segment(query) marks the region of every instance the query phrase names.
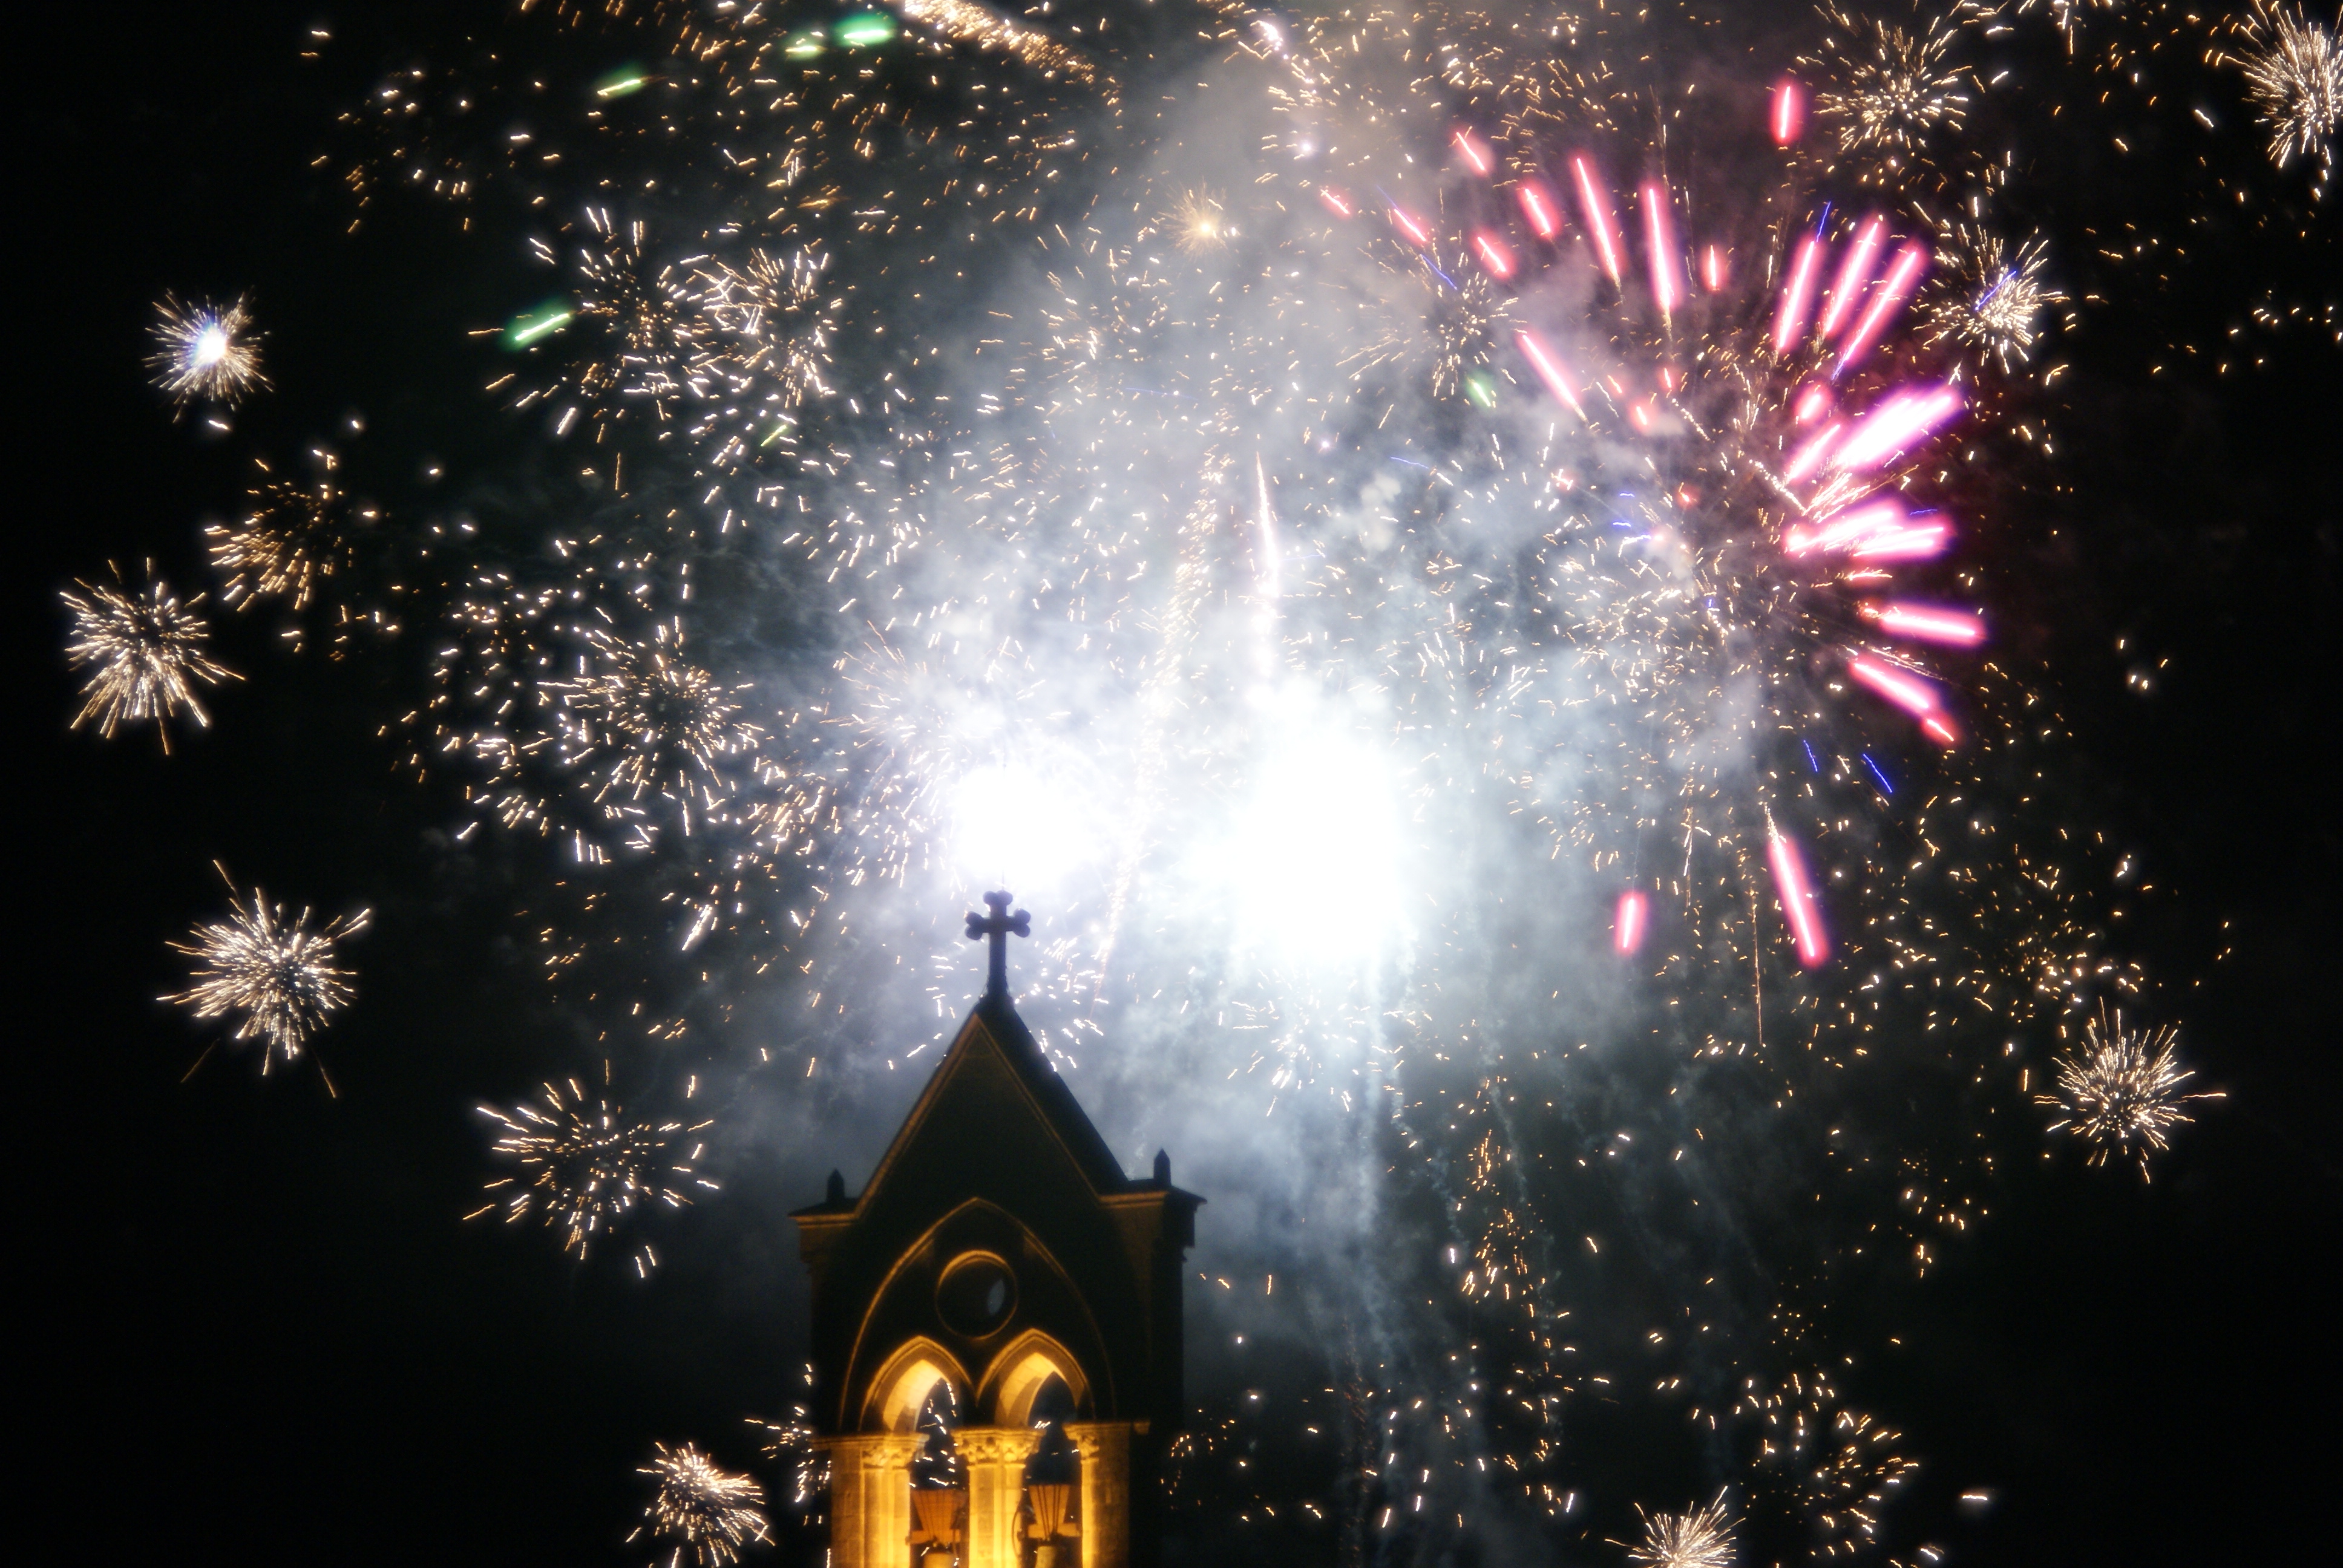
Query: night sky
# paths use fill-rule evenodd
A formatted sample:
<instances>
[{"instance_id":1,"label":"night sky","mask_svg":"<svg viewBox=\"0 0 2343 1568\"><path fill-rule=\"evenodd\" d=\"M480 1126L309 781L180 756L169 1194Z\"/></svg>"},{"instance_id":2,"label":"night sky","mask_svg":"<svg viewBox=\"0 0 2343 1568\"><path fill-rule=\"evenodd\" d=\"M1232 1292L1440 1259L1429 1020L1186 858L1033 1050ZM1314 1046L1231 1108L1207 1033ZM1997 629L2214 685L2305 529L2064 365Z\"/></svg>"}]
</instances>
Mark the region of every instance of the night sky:
<instances>
[{"instance_id":1,"label":"night sky","mask_svg":"<svg viewBox=\"0 0 2343 1568\"><path fill-rule=\"evenodd\" d=\"M236 504L255 453L328 437L482 468L514 437L463 332L511 314L513 267L451 268L447 221L350 224L348 198L316 158L337 109L446 28L445 7L337 30L323 60L299 57L312 8L137 6L40 14L16 55L12 222L19 309L12 631L20 751L11 1121L27 1140L17 1246L21 1510L31 1533L88 1562L229 1552L245 1563L629 1563L651 1441L693 1438L775 1483L741 1421L794 1400L806 1309L789 1211L836 1165L858 1186L924 1076L915 1062L843 1121L812 1114L719 1158L724 1189L656 1229L662 1265L646 1283L615 1249L578 1266L538 1229L465 1222L487 1171L478 1115L591 1055L583 1025L543 1000L521 930L542 844L520 837L453 851L449 795L399 773L380 731L413 687L413 654L287 654L270 614L219 618L221 656L246 678L212 694L213 727L101 739L75 730L59 589L149 557L184 591L207 587L200 528ZM2343 1081L2325 992L2338 947L2336 785L2338 364L2331 324L2258 336L2263 364L2224 375L2165 344L2212 341L2250 300L2336 255L2333 192L2298 249L2243 236L2166 287L2112 296L2059 340L2065 576L2037 587L2028 631L2070 729L2068 813L2139 854L2163 892L2127 917L2210 1102L2146 1182L2050 1138L1980 1192L1990 1211L1927 1275L1839 1307L1899 1339L1850 1373L1925 1468L1891 1508L1898 1540L1936 1542L1963 1563L2305 1562L2330 1533L2337 1376L2332 1271L2343 1236ZM169 941L225 901L215 863L295 904L376 910L376 929L349 946L359 1000L319 1040L337 1092L309 1065L257 1078L248 1050L187 1070L216 1031L154 1000L185 982ZM171 415L141 367L153 305L165 290L256 297L274 387L216 440ZM1217 1302L1192 1292L1190 1395L1206 1404L1248 1382ZM1270 1561L1279 1550L1234 1526L1192 1529L1187 1561ZM1173 1147L1177 1180L1209 1197L1201 1236L1246 1201ZM2135 179L2142 229L2171 227L2185 183ZM1599 1542L1548 1560L1619 1562Z\"/></svg>"}]
</instances>

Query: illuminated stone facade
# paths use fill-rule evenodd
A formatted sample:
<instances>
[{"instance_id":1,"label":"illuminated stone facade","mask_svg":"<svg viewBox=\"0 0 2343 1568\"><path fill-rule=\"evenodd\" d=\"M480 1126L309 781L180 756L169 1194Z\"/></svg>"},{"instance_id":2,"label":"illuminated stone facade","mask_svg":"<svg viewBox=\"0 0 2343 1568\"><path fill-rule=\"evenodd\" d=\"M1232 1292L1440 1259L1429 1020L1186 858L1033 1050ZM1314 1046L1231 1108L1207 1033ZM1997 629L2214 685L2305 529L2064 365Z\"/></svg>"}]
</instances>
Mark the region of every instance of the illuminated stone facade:
<instances>
[{"instance_id":1,"label":"illuminated stone facade","mask_svg":"<svg viewBox=\"0 0 2343 1568\"><path fill-rule=\"evenodd\" d=\"M973 1010L862 1193L850 1199L834 1174L827 1201L797 1212L802 1256L811 1274L815 1422L830 1461L830 1568L1120 1568L1148 1557L1157 1455L1182 1414L1182 1263L1202 1199L1171 1185L1168 1157L1158 1154L1151 1180L1129 1179L1003 994L996 990ZM914 1496L914 1470L925 1442L918 1425L940 1382L949 1387L961 1488ZM1071 1476L1052 1490L1028 1478L1042 1433L1035 1422L1043 1402L1057 1415L1056 1463Z\"/></svg>"}]
</instances>

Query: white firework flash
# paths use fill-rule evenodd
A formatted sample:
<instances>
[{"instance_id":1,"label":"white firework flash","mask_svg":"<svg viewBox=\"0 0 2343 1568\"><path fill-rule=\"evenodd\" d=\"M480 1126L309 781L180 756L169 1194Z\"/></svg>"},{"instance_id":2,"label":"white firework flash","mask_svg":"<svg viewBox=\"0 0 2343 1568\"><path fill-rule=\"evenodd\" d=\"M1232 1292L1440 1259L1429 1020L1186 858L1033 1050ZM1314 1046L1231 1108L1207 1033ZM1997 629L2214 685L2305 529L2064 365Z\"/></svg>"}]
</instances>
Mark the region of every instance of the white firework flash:
<instances>
[{"instance_id":1,"label":"white firework flash","mask_svg":"<svg viewBox=\"0 0 2343 1568\"><path fill-rule=\"evenodd\" d=\"M167 293L156 307L156 318L150 330L156 347L147 360L156 385L168 395L178 412L199 399L230 407L253 392L270 386L261 370L258 346L262 334L254 327L246 297L241 296L226 304L206 300L184 301Z\"/></svg>"}]
</instances>

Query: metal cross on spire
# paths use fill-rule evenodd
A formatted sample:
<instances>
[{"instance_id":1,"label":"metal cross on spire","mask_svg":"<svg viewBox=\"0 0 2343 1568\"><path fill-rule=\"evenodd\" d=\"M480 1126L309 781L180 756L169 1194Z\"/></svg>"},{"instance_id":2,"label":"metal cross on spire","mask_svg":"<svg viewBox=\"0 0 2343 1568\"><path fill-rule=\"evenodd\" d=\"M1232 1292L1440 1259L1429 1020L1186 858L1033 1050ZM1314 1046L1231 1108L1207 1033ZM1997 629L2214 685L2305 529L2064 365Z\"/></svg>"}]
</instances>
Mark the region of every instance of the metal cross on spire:
<instances>
[{"instance_id":1,"label":"metal cross on spire","mask_svg":"<svg viewBox=\"0 0 2343 1568\"><path fill-rule=\"evenodd\" d=\"M994 890L982 896L990 914L967 913L967 935L970 940L990 940L988 999L1009 1000L1006 972L1006 938L1012 933L1022 938L1031 936L1031 918L1029 912L1021 909L1010 913L1011 893Z\"/></svg>"}]
</instances>

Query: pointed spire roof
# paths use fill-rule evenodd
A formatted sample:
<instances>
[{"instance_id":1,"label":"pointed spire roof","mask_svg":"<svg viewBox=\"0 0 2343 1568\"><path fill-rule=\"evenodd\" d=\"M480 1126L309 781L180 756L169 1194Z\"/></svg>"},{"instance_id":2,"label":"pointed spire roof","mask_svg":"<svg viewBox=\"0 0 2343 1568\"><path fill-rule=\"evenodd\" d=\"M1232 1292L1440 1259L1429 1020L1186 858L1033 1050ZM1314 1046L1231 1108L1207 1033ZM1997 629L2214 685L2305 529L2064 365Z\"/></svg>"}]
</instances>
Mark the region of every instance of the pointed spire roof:
<instances>
[{"instance_id":1,"label":"pointed spire roof","mask_svg":"<svg viewBox=\"0 0 2343 1568\"><path fill-rule=\"evenodd\" d=\"M998 1063L1094 1191L1103 1195L1129 1191L1133 1185L1067 1084L1051 1065L1007 995L989 992L971 1010L952 1044L875 1171L863 1196L866 1201L881 1188L905 1150L920 1140L921 1129L940 1115L947 1115L976 1079L993 1077L983 1070Z\"/></svg>"}]
</instances>

